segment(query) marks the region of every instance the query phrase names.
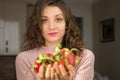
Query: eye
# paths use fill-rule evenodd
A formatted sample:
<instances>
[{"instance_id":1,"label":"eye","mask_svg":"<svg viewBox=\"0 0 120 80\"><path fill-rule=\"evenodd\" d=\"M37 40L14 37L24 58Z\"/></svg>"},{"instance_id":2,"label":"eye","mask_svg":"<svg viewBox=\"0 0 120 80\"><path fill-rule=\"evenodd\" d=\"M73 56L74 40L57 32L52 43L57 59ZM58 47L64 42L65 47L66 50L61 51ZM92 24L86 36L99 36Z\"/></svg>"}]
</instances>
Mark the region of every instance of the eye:
<instances>
[{"instance_id":1,"label":"eye","mask_svg":"<svg viewBox=\"0 0 120 80\"><path fill-rule=\"evenodd\" d=\"M56 18L56 20L54 20L58 23L62 21L64 19L60 18Z\"/></svg>"},{"instance_id":2,"label":"eye","mask_svg":"<svg viewBox=\"0 0 120 80\"><path fill-rule=\"evenodd\" d=\"M43 23L47 23L48 19L41 19L42 24Z\"/></svg>"}]
</instances>

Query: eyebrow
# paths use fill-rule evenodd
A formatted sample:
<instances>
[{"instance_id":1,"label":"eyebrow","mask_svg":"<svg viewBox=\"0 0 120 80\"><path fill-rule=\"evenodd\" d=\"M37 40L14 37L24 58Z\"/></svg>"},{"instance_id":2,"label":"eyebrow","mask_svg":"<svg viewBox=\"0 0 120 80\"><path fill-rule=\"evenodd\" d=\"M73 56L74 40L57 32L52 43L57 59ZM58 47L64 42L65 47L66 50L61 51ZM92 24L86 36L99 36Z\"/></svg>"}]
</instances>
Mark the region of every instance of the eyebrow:
<instances>
[{"instance_id":1,"label":"eyebrow","mask_svg":"<svg viewBox=\"0 0 120 80\"><path fill-rule=\"evenodd\" d=\"M56 16L62 15L63 17L63 14L57 14Z\"/></svg>"},{"instance_id":2,"label":"eyebrow","mask_svg":"<svg viewBox=\"0 0 120 80\"><path fill-rule=\"evenodd\" d=\"M59 15L63 16L63 14L58 14L54 16L59 16ZM47 18L47 16L41 16L41 19L43 17Z\"/></svg>"}]
</instances>

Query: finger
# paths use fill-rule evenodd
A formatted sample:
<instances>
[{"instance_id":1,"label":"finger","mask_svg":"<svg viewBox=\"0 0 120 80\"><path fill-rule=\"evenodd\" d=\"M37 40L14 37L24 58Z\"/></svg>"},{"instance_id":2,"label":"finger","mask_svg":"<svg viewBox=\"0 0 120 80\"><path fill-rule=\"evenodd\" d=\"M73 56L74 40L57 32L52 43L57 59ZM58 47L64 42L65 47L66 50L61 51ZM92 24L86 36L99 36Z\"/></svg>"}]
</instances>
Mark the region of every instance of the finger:
<instances>
[{"instance_id":1,"label":"finger","mask_svg":"<svg viewBox=\"0 0 120 80\"><path fill-rule=\"evenodd\" d=\"M47 67L45 74L45 78L48 79L50 78L51 67L50 63Z\"/></svg>"},{"instance_id":2,"label":"finger","mask_svg":"<svg viewBox=\"0 0 120 80\"><path fill-rule=\"evenodd\" d=\"M75 72L74 69L74 67L70 65L68 67L70 76L73 76Z\"/></svg>"},{"instance_id":3,"label":"finger","mask_svg":"<svg viewBox=\"0 0 120 80\"><path fill-rule=\"evenodd\" d=\"M44 76L44 66L42 65L39 69L38 77L43 78Z\"/></svg>"},{"instance_id":4,"label":"finger","mask_svg":"<svg viewBox=\"0 0 120 80\"><path fill-rule=\"evenodd\" d=\"M58 63L56 61L53 66L57 74L61 75Z\"/></svg>"},{"instance_id":5,"label":"finger","mask_svg":"<svg viewBox=\"0 0 120 80\"><path fill-rule=\"evenodd\" d=\"M32 69L30 70L36 74L38 74L38 72L36 70ZM27 73L28 73L28 72L27 71Z\"/></svg>"},{"instance_id":6,"label":"finger","mask_svg":"<svg viewBox=\"0 0 120 80\"><path fill-rule=\"evenodd\" d=\"M55 80L59 80L59 75L58 77L57 73L55 73Z\"/></svg>"},{"instance_id":7,"label":"finger","mask_svg":"<svg viewBox=\"0 0 120 80\"><path fill-rule=\"evenodd\" d=\"M54 78L54 68L51 68L51 80L55 79Z\"/></svg>"},{"instance_id":8,"label":"finger","mask_svg":"<svg viewBox=\"0 0 120 80\"><path fill-rule=\"evenodd\" d=\"M67 71L65 69L63 65L59 65L59 68L61 73L63 77L66 76L67 76Z\"/></svg>"},{"instance_id":9,"label":"finger","mask_svg":"<svg viewBox=\"0 0 120 80\"><path fill-rule=\"evenodd\" d=\"M38 72L33 69L35 68L31 69L31 71L35 73L37 76ZM28 71L25 73L28 74Z\"/></svg>"}]
</instances>

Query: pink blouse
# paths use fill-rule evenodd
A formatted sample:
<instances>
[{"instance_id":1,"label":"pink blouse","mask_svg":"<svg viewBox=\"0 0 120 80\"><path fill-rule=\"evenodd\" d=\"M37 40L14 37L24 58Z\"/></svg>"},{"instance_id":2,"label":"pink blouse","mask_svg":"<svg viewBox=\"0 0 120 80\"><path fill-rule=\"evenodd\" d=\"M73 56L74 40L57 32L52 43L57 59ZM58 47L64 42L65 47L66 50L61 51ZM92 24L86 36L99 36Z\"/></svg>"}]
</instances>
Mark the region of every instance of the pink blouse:
<instances>
[{"instance_id":1,"label":"pink blouse","mask_svg":"<svg viewBox=\"0 0 120 80\"><path fill-rule=\"evenodd\" d=\"M38 57L38 54L48 52L53 52L54 50L55 49L45 48L47 47L43 47L39 49L35 48L37 49L33 49L28 51L21 52L21 53L17 55L16 60L16 64L15 62L16 66L16 70L17 80L37 80L37 78L33 72L29 70L29 67L34 64L35 59ZM83 54L83 56L76 70L76 75L75 75L73 80L93 80L94 74L94 62L95 58L93 53L91 53L93 52L87 49L84 49Z\"/></svg>"}]
</instances>

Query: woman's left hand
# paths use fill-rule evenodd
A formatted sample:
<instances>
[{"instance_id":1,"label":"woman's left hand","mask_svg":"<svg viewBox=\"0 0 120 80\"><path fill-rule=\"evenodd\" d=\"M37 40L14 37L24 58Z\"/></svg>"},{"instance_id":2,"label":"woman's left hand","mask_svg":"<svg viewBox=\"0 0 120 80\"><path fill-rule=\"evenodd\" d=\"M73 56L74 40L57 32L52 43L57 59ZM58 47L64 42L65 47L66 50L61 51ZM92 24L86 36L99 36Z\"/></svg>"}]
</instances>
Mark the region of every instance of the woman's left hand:
<instances>
[{"instance_id":1,"label":"woman's left hand","mask_svg":"<svg viewBox=\"0 0 120 80\"><path fill-rule=\"evenodd\" d=\"M66 70L64 66L60 64L60 66L56 61L53 65L53 69L54 68L56 73L55 74L55 80L72 80L73 77L75 73L74 67L70 65L68 67L68 71Z\"/></svg>"}]
</instances>

